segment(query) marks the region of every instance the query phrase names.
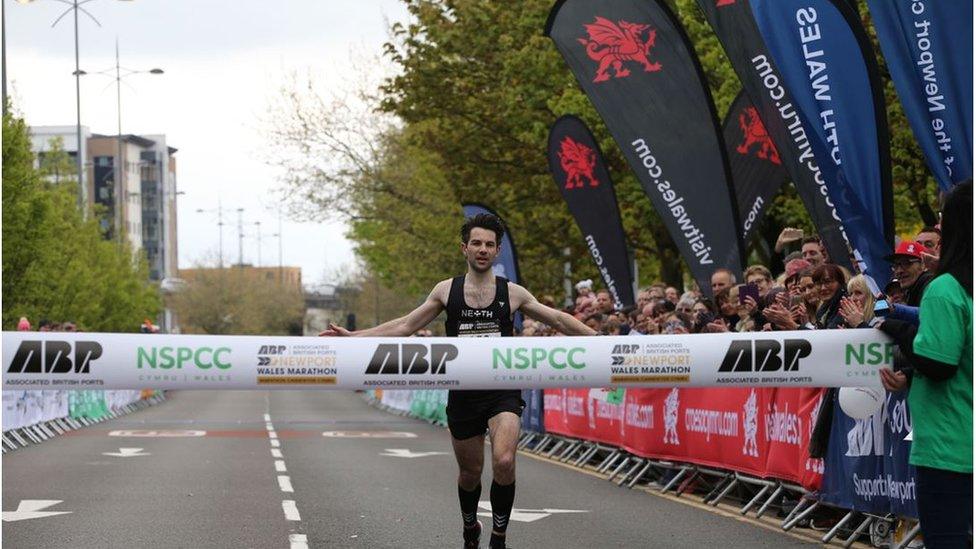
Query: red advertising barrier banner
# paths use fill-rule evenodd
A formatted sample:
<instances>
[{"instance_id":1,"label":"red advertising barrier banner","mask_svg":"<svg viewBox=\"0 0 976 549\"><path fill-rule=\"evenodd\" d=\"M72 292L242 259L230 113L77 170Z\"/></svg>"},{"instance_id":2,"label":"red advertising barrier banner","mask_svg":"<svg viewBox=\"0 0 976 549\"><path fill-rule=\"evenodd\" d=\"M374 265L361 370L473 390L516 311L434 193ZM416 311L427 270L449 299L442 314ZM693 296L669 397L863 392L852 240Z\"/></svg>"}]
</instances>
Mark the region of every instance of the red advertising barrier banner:
<instances>
[{"instance_id":1,"label":"red advertising barrier banner","mask_svg":"<svg viewBox=\"0 0 976 549\"><path fill-rule=\"evenodd\" d=\"M547 432L618 446L638 456L673 460L738 471L765 478L771 477L798 483L813 490L819 487L823 471L822 461L807 459L810 436L823 389L765 388L675 389L627 389L621 403L608 403L600 390L578 389L545 390L545 427Z\"/></svg>"}]
</instances>

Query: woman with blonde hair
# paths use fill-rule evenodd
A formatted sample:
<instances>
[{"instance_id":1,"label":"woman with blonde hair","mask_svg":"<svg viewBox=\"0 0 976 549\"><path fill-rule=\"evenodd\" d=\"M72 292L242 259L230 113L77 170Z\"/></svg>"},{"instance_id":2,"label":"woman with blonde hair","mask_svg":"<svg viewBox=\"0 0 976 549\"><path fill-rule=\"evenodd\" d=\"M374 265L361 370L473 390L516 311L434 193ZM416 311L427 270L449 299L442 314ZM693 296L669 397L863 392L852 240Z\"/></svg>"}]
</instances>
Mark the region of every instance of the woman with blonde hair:
<instances>
[{"instance_id":1,"label":"woman with blonde hair","mask_svg":"<svg viewBox=\"0 0 976 549\"><path fill-rule=\"evenodd\" d=\"M850 328L862 328L869 327L869 323L874 317L875 298L868 287L867 280L864 275L857 275L850 279L847 285L847 296L841 298L840 305L838 312L843 319L846 326Z\"/></svg>"}]
</instances>

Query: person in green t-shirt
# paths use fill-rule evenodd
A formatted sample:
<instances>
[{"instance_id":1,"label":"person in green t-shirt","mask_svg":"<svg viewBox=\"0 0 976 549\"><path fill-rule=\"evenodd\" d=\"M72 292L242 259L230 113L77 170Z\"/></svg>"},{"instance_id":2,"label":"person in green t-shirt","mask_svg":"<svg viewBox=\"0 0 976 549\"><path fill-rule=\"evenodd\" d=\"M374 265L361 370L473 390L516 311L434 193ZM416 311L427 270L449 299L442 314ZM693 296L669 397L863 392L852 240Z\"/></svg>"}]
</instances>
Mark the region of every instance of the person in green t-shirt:
<instances>
[{"instance_id":1,"label":"person in green t-shirt","mask_svg":"<svg viewBox=\"0 0 976 549\"><path fill-rule=\"evenodd\" d=\"M971 522L973 511L973 324L972 277L973 255L972 179L955 186L947 195L943 209L942 235L943 240L936 277L926 289L920 304L918 331L909 345L899 342L902 352L914 368L908 399L913 425L913 441L909 462L916 467L916 489L919 517L926 548L971 547ZM881 370L881 376L887 389L898 388L893 371Z\"/></svg>"}]
</instances>

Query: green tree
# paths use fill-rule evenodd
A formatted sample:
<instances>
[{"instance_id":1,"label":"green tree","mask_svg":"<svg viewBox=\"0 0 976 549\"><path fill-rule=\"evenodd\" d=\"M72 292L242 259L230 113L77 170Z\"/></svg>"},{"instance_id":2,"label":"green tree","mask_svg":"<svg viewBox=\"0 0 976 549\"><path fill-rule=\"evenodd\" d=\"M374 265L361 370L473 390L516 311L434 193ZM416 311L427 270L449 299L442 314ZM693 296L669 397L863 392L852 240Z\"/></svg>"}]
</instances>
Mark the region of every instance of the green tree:
<instances>
[{"instance_id":1,"label":"green tree","mask_svg":"<svg viewBox=\"0 0 976 549\"><path fill-rule=\"evenodd\" d=\"M301 335L303 330L304 300L301 290L297 288L283 289L277 280L265 278L260 272L239 268L198 268L193 271L193 275L186 278L186 285L172 296L170 303L174 312L179 317L183 333L257 335Z\"/></svg>"},{"instance_id":2,"label":"green tree","mask_svg":"<svg viewBox=\"0 0 976 549\"><path fill-rule=\"evenodd\" d=\"M40 175L52 183L56 185L70 179L77 183L77 168L75 163L64 149L63 138L59 136L49 140L49 150L39 154L38 162Z\"/></svg>"},{"instance_id":3,"label":"green tree","mask_svg":"<svg viewBox=\"0 0 976 549\"><path fill-rule=\"evenodd\" d=\"M8 329L13 329L19 317L25 316L35 322L42 318L58 321L75 321L82 330L118 332L135 331L145 317L153 317L158 313L160 305L157 289L149 282L146 261L127 247L103 240L96 219L84 220L77 208L75 185L73 181L56 181L49 178L50 173L34 169L28 129L23 119L15 117L9 108L3 116L3 178L2 215L3 247L2 253L3 295L2 323Z\"/></svg>"}]
</instances>

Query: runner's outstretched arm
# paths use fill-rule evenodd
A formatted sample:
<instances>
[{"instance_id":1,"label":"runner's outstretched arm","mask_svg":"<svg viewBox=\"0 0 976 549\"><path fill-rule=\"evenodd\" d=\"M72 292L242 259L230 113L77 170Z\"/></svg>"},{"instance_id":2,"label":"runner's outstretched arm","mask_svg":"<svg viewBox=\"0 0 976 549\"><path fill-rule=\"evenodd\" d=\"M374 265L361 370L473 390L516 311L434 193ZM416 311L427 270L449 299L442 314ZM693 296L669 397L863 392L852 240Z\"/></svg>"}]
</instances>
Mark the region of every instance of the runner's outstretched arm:
<instances>
[{"instance_id":1,"label":"runner's outstretched arm","mask_svg":"<svg viewBox=\"0 0 976 549\"><path fill-rule=\"evenodd\" d=\"M437 284L424 302L418 307L406 315L371 328L357 331L350 331L331 322L328 329L318 335L323 336L381 337L386 336L410 336L418 330L428 325L445 307L450 280L446 280Z\"/></svg>"},{"instance_id":2,"label":"runner's outstretched arm","mask_svg":"<svg viewBox=\"0 0 976 549\"><path fill-rule=\"evenodd\" d=\"M512 301L526 316L555 328L560 333L566 335L584 335L591 336L600 334L594 330L567 313L552 308L542 304L525 288L513 283L509 283L509 290Z\"/></svg>"}]
</instances>

